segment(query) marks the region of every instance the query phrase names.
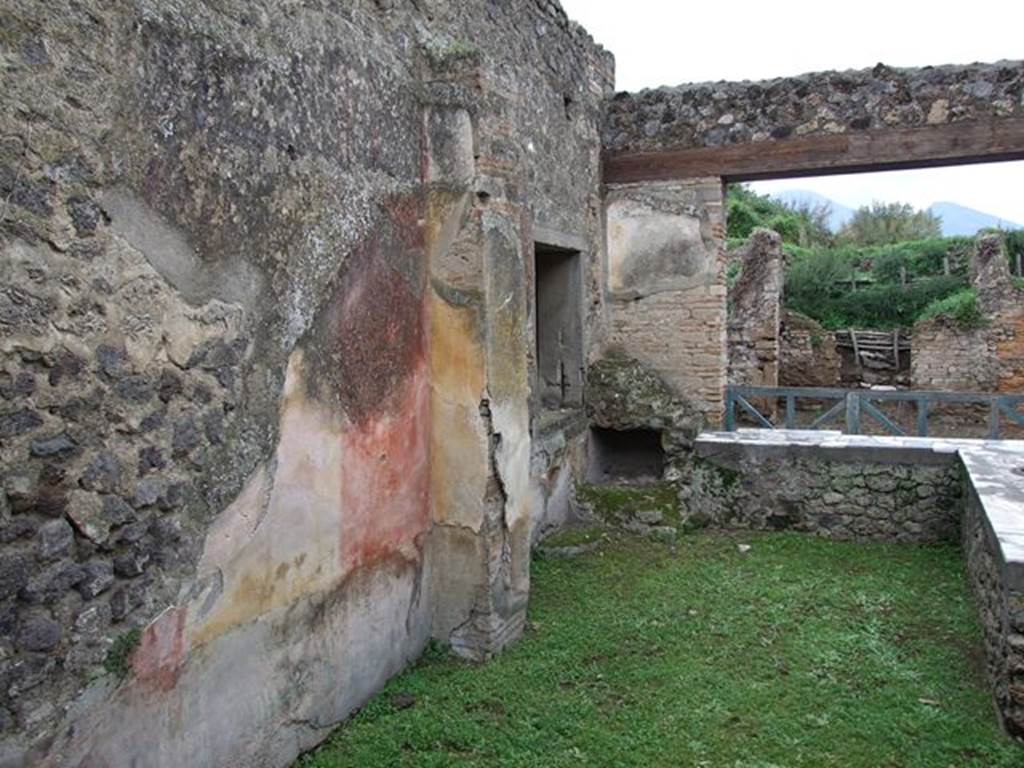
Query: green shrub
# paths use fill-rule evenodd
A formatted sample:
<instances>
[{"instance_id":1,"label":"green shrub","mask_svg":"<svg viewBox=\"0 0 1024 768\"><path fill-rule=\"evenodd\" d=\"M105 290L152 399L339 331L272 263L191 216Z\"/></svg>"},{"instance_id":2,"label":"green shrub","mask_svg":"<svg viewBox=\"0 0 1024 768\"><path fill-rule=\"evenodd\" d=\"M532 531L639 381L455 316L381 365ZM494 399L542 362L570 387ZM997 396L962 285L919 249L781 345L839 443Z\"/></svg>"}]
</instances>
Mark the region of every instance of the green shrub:
<instances>
[{"instance_id":1,"label":"green shrub","mask_svg":"<svg viewBox=\"0 0 1024 768\"><path fill-rule=\"evenodd\" d=\"M797 260L786 273L785 302L787 307L813 318L828 328L890 328L911 326L926 306L963 288L963 280L955 275L921 278L903 288L899 283L878 282L855 291L850 289L850 279L857 265L840 251L830 250L816 253L811 257Z\"/></svg>"},{"instance_id":2,"label":"green shrub","mask_svg":"<svg viewBox=\"0 0 1024 768\"><path fill-rule=\"evenodd\" d=\"M763 219L757 213L747 200L729 198L727 205L727 237L745 241L752 231L763 224Z\"/></svg>"},{"instance_id":3,"label":"green shrub","mask_svg":"<svg viewBox=\"0 0 1024 768\"><path fill-rule=\"evenodd\" d=\"M727 263L725 273L726 283L729 288L732 288L738 280L742 269L742 264L737 260Z\"/></svg>"},{"instance_id":4,"label":"green shrub","mask_svg":"<svg viewBox=\"0 0 1024 768\"><path fill-rule=\"evenodd\" d=\"M871 269L873 274L879 282L884 282L895 283L900 282L901 276L901 268L906 266L905 258L903 254L894 250L885 252L873 259Z\"/></svg>"},{"instance_id":5,"label":"green shrub","mask_svg":"<svg viewBox=\"0 0 1024 768\"><path fill-rule=\"evenodd\" d=\"M127 675L130 669L130 657L137 647L141 639L141 629L135 628L120 635L116 638L109 649L103 665L107 672L113 675L119 680L123 680Z\"/></svg>"},{"instance_id":6,"label":"green shrub","mask_svg":"<svg viewBox=\"0 0 1024 768\"><path fill-rule=\"evenodd\" d=\"M778 201L766 195L759 195L743 185L730 185L727 191L726 206L727 238L744 241L756 227L766 227L779 233L785 243L802 246L831 244L833 238L827 227L829 208L801 205L789 205Z\"/></svg>"},{"instance_id":7,"label":"green shrub","mask_svg":"<svg viewBox=\"0 0 1024 768\"><path fill-rule=\"evenodd\" d=\"M1004 237L1006 250L1010 264L1011 272L1015 270L1018 254L1024 262L1024 229L1010 231L1005 233ZM1019 274L1018 277L1024 277Z\"/></svg>"},{"instance_id":8,"label":"green shrub","mask_svg":"<svg viewBox=\"0 0 1024 768\"><path fill-rule=\"evenodd\" d=\"M976 291L972 288L964 288L950 295L932 302L927 305L918 316L918 320L925 320L937 317L945 317L950 319L959 327L965 329L977 328L984 324L984 317L978 306Z\"/></svg>"},{"instance_id":9,"label":"green shrub","mask_svg":"<svg viewBox=\"0 0 1024 768\"><path fill-rule=\"evenodd\" d=\"M794 214L787 213L774 215L765 223L766 227L778 233L784 242L797 243L801 242L802 229L800 219Z\"/></svg>"}]
</instances>

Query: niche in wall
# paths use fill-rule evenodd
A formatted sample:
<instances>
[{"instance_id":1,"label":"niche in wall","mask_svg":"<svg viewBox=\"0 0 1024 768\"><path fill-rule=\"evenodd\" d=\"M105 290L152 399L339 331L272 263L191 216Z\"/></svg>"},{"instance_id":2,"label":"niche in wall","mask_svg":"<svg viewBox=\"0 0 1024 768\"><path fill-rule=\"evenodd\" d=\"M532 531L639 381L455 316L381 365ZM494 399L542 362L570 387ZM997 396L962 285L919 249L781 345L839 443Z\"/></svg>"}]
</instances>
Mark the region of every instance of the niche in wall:
<instances>
[{"instance_id":1,"label":"niche in wall","mask_svg":"<svg viewBox=\"0 0 1024 768\"><path fill-rule=\"evenodd\" d=\"M536 243L534 249L535 300L535 352L537 364L537 389L539 403L542 409L550 411L581 407L583 403L582 279L580 252Z\"/></svg>"},{"instance_id":2,"label":"niche in wall","mask_svg":"<svg viewBox=\"0 0 1024 768\"><path fill-rule=\"evenodd\" d=\"M587 476L588 482L597 483L639 482L653 482L662 479L665 457L661 442L661 431L652 429L616 430L592 427L590 431L589 462Z\"/></svg>"}]
</instances>

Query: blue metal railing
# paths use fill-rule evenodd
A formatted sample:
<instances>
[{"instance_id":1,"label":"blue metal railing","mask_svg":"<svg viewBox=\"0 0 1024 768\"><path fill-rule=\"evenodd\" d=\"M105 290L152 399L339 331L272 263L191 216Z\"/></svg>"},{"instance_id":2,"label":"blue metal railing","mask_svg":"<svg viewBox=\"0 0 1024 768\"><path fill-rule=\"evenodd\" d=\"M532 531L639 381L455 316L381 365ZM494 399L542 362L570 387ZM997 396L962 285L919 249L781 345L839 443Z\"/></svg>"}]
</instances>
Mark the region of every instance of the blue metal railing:
<instances>
[{"instance_id":1,"label":"blue metal railing","mask_svg":"<svg viewBox=\"0 0 1024 768\"><path fill-rule=\"evenodd\" d=\"M988 409L988 438L999 439L1002 420L1007 420L1019 426L1024 426L1024 415L1018 410L1024 403L1024 395L930 391L850 390L836 388L807 388L728 386L726 390L725 414L722 428L728 432L736 429L737 407L751 417L758 426L768 429L778 429L771 419L752 404L751 400L784 400L783 423L785 429L796 429L796 407L798 399L836 402L803 429L817 429L842 416L844 424L843 432L860 435L862 416L869 416L890 434L904 436L909 433L887 416L876 404L883 402L910 402L916 405L915 434L922 437L928 436L928 421L932 404L982 405Z\"/></svg>"}]
</instances>

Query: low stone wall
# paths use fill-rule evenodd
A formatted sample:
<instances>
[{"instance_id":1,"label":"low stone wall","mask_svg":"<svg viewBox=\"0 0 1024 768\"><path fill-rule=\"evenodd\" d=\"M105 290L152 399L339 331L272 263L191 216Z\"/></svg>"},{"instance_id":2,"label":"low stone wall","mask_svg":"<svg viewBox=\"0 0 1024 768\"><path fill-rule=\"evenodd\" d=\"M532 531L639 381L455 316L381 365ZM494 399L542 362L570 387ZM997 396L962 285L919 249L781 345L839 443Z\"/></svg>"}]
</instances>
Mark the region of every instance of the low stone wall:
<instances>
[{"instance_id":1,"label":"low stone wall","mask_svg":"<svg viewBox=\"0 0 1024 768\"><path fill-rule=\"evenodd\" d=\"M992 687L997 708L1002 715L1005 729L1014 736L1024 737L1024 584L1006 582L998 541L986 521L984 508L975 488L969 487L967 494L966 510L963 522L962 539L970 581L975 596L984 638L987 676Z\"/></svg>"},{"instance_id":2,"label":"low stone wall","mask_svg":"<svg viewBox=\"0 0 1024 768\"><path fill-rule=\"evenodd\" d=\"M962 527L962 540L969 576L976 599L985 640L987 674L1004 727L1013 736L1024 738L1024 539L1019 532L1024 528L1024 443L1005 441L987 449L961 449L958 453L965 472L965 509Z\"/></svg>"},{"instance_id":3,"label":"low stone wall","mask_svg":"<svg viewBox=\"0 0 1024 768\"><path fill-rule=\"evenodd\" d=\"M695 459L681 490L684 520L730 528L805 531L827 537L919 542L956 541L958 530L983 630L988 677L1003 726L1013 736L1024 737L1024 536L1024 442L847 436L834 432L740 430L735 433L708 433L696 440Z\"/></svg>"},{"instance_id":4,"label":"low stone wall","mask_svg":"<svg viewBox=\"0 0 1024 768\"><path fill-rule=\"evenodd\" d=\"M816 321L802 314L789 310L783 310L779 348L779 385L789 387L841 387L841 358L837 350L835 336Z\"/></svg>"},{"instance_id":5,"label":"low stone wall","mask_svg":"<svg viewBox=\"0 0 1024 768\"><path fill-rule=\"evenodd\" d=\"M888 459L875 462L861 452L852 452L825 459L816 447L803 450L736 444L699 449L683 492L686 515L692 522L730 528L765 530L798 530L830 538L922 542L955 541L958 530L962 491L958 468L949 456L910 452L898 462Z\"/></svg>"}]
</instances>

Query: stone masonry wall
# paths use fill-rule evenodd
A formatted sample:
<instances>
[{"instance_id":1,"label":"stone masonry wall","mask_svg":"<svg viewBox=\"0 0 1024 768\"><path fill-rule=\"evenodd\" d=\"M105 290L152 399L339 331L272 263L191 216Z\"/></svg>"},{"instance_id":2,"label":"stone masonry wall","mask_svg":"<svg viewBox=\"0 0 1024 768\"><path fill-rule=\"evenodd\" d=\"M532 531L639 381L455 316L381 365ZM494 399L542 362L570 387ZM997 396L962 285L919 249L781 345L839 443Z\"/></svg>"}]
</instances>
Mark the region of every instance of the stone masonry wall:
<instances>
[{"instance_id":1,"label":"stone masonry wall","mask_svg":"<svg viewBox=\"0 0 1024 768\"><path fill-rule=\"evenodd\" d=\"M779 385L791 387L840 387L842 362L836 346L834 334L812 319L791 310L783 310L780 337Z\"/></svg>"},{"instance_id":2,"label":"stone masonry wall","mask_svg":"<svg viewBox=\"0 0 1024 768\"><path fill-rule=\"evenodd\" d=\"M972 487L968 487L962 530L962 541L969 575L978 608L984 638L987 676L1005 728L1013 736L1024 737L1024 590L1006 583L1003 573L999 543L985 519L984 510L976 492Z\"/></svg>"},{"instance_id":3,"label":"stone masonry wall","mask_svg":"<svg viewBox=\"0 0 1024 768\"><path fill-rule=\"evenodd\" d=\"M671 148L715 147L732 144L768 142L789 137L839 134L869 130L945 124L996 117L1024 116L1024 61L1005 61L1000 63L899 69L881 65L865 70L817 73L760 81L702 83L617 94L609 105L603 131L604 146L611 152L650 151Z\"/></svg>"},{"instance_id":4,"label":"stone masonry wall","mask_svg":"<svg viewBox=\"0 0 1024 768\"><path fill-rule=\"evenodd\" d=\"M516 636L525 606L531 493L527 258L534 223L573 235L591 253L601 252L598 119L613 76L610 58L550 0L316 4L126 0L14 4L0 8L0 654L0 764L282 766L319 739L437 637L471 654L488 654ZM586 278L599 285L600 264Z\"/></svg>"},{"instance_id":5,"label":"stone masonry wall","mask_svg":"<svg viewBox=\"0 0 1024 768\"><path fill-rule=\"evenodd\" d=\"M962 504L962 482L955 463L947 459L937 463L875 463L857 458L849 462L805 457L775 457L743 453L741 462L737 455L696 458L680 490L685 516L694 523L741 529L802 531L829 538L913 542L956 541Z\"/></svg>"},{"instance_id":6,"label":"stone masonry wall","mask_svg":"<svg viewBox=\"0 0 1024 768\"><path fill-rule=\"evenodd\" d=\"M938 317L915 324L912 339L911 377L914 388L925 389L1018 393L1024 390L1024 292L1016 288L1012 282L1007 259L998 236L983 236L978 238L971 256L970 270L982 321L977 327L961 327L952 318Z\"/></svg>"},{"instance_id":7,"label":"stone masonry wall","mask_svg":"<svg viewBox=\"0 0 1024 768\"><path fill-rule=\"evenodd\" d=\"M671 387L701 408L713 424L720 420L727 369L726 338L726 288L724 278L724 214L721 182L717 179L705 179L692 182L611 187L606 194L607 246L607 345L614 351L636 359L660 374Z\"/></svg>"},{"instance_id":8,"label":"stone masonry wall","mask_svg":"<svg viewBox=\"0 0 1024 768\"><path fill-rule=\"evenodd\" d=\"M750 236L746 244L729 256L740 263L741 269L738 279L728 292L728 380L730 384L753 386L778 386L780 371L780 335L783 280L783 259L780 236L776 233L765 229L756 229Z\"/></svg>"},{"instance_id":9,"label":"stone masonry wall","mask_svg":"<svg viewBox=\"0 0 1024 768\"><path fill-rule=\"evenodd\" d=\"M913 389L981 392L994 390L998 377L995 341L989 328L967 329L959 328L953 320L941 316L915 324L912 337L911 377Z\"/></svg>"}]
</instances>

